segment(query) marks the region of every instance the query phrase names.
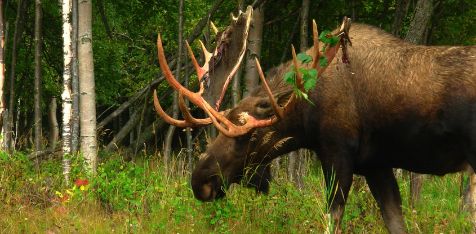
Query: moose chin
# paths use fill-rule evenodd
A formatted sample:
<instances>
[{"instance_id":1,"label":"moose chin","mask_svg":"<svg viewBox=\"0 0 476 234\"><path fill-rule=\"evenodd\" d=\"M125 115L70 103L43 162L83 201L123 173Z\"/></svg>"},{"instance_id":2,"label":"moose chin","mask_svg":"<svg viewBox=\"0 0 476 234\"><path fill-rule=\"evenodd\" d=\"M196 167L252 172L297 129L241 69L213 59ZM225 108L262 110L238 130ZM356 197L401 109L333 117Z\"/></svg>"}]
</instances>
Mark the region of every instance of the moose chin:
<instances>
[{"instance_id":1,"label":"moose chin","mask_svg":"<svg viewBox=\"0 0 476 234\"><path fill-rule=\"evenodd\" d=\"M300 148L305 148L315 151L320 159L327 186L336 195L329 200L332 216L338 224L341 219L354 174L363 175L380 208L385 223L390 233L405 233L399 189L393 172L393 168L400 168L414 172L439 175L461 171L470 166L476 170L476 46L420 46L407 43L375 27L354 23L349 31L350 21L344 20L343 26L335 31L341 40L333 47L328 45L325 53L321 53L322 48L315 37L314 46L307 52L316 62L324 55L329 61L328 67L319 67L317 63L299 64L294 56L293 60L272 69L268 72L269 84L259 68L262 84L232 110L220 112L203 98L204 87L195 93L183 88L175 79L167 66L160 39L158 41L160 66L170 85L179 92L184 120L173 119L163 111L155 95L154 102L157 111L168 123L183 127L195 127L212 124L220 131L214 142L210 144L193 171L192 186L195 197L203 201L210 201L224 196L228 185L246 179L246 184L262 192L268 192L270 178L269 165L276 157ZM285 73L300 66L317 69L319 76L316 88L310 91L308 97L313 104L297 97L292 87L282 82ZM194 119L183 103L184 96L207 113L209 117L204 119ZM201 67L196 65L198 75L208 73L208 65ZM298 88L302 89L302 79L297 71L296 80ZM352 46L346 46L350 40Z\"/></svg>"}]
</instances>

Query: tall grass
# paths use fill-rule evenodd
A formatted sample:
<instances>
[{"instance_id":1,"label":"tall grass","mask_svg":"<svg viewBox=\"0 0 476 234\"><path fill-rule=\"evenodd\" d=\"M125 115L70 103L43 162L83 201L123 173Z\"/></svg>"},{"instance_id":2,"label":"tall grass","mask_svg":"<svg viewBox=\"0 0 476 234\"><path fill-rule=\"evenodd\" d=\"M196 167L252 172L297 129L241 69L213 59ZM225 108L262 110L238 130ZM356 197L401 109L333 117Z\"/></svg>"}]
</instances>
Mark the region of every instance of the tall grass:
<instances>
[{"instance_id":1,"label":"tall grass","mask_svg":"<svg viewBox=\"0 0 476 234\"><path fill-rule=\"evenodd\" d=\"M327 229L329 224L325 201L326 191L321 170L309 163L302 190L297 189L287 178L284 168L273 168L274 178L268 195L261 195L243 186L233 185L227 193L227 197L212 203L203 203L194 199L189 182L190 176L185 160L179 159L174 160L166 171L160 159L160 155L144 156L131 161L126 161L119 155L102 154L97 176L86 186L63 187L61 171L61 161L52 159L42 162L41 172L35 172L33 166L23 154L17 154L13 157L0 154L0 232L11 233L109 233L113 232L152 233L321 233ZM470 214L460 210L459 185L459 175L451 175L443 177L432 177L425 182L422 193L422 198L415 210L408 209L408 181L398 178L404 200L403 207L409 231L413 233L471 233ZM363 179L356 177L356 185L351 190L342 225L346 233L382 233L386 231L377 207ZM74 169L71 178L86 179L79 160L73 160Z\"/></svg>"}]
</instances>

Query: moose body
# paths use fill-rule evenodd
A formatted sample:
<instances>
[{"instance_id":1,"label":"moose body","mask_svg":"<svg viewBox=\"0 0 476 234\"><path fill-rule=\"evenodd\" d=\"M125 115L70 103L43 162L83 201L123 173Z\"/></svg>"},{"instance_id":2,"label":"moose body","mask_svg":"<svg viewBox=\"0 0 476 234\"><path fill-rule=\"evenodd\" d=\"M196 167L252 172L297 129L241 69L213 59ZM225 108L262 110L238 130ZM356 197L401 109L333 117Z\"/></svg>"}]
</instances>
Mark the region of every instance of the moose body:
<instances>
[{"instance_id":1,"label":"moose body","mask_svg":"<svg viewBox=\"0 0 476 234\"><path fill-rule=\"evenodd\" d=\"M251 184L263 191L268 190L269 164L275 157L300 148L313 149L319 157L328 187L337 190L331 204L331 214L338 223L343 213L345 202L352 183L353 174L359 174L365 177L371 191L378 204L387 227L391 233L405 233L405 227L402 214L400 193L392 168L400 168L419 173L442 175L463 170L469 165L476 170L476 47L422 46L407 43L377 28L362 24L353 24L350 34L353 45L346 50L350 63L334 60L319 79L316 88L308 94L313 105L304 100L297 101L280 121L268 127L258 128L247 134L234 138L219 134L215 141L209 146L192 174L192 187L196 198L206 202L225 195L222 187L226 184L238 182L249 174ZM235 124L240 124L243 115L251 115L258 119L266 119L275 114L263 89L258 88L228 113L227 117ZM270 85L277 102L282 105L292 93L292 89L283 82L284 73L290 70L290 62L271 70L267 76L272 78Z\"/></svg>"}]
</instances>

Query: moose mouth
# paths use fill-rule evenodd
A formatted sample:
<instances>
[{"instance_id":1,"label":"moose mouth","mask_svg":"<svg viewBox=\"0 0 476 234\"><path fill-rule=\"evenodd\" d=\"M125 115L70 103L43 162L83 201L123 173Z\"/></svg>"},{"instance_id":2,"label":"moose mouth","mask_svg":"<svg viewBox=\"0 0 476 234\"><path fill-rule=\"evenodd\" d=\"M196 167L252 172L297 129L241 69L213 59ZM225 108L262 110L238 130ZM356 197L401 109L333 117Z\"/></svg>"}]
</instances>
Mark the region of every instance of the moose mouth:
<instances>
[{"instance_id":1,"label":"moose mouth","mask_svg":"<svg viewBox=\"0 0 476 234\"><path fill-rule=\"evenodd\" d=\"M225 193L224 188L219 181L222 181L217 177L219 176L212 176L208 182L195 184L192 181L192 186L194 195L198 200L206 202L215 200L221 198L225 197Z\"/></svg>"}]
</instances>

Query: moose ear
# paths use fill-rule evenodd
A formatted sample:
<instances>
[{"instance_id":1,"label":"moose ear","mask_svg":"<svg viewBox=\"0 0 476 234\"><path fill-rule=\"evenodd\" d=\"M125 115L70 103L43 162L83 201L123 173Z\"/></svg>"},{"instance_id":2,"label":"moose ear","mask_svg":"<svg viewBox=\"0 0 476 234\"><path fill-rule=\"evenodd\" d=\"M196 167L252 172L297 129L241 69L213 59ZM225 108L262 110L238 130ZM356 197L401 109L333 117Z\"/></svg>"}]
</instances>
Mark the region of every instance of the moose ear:
<instances>
[{"instance_id":1,"label":"moose ear","mask_svg":"<svg viewBox=\"0 0 476 234\"><path fill-rule=\"evenodd\" d=\"M293 92L293 90L285 90L287 91L278 92L274 94L275 97L279 106L283 106L287 103L291 96Z\"/></svg>"}]
</instances>

